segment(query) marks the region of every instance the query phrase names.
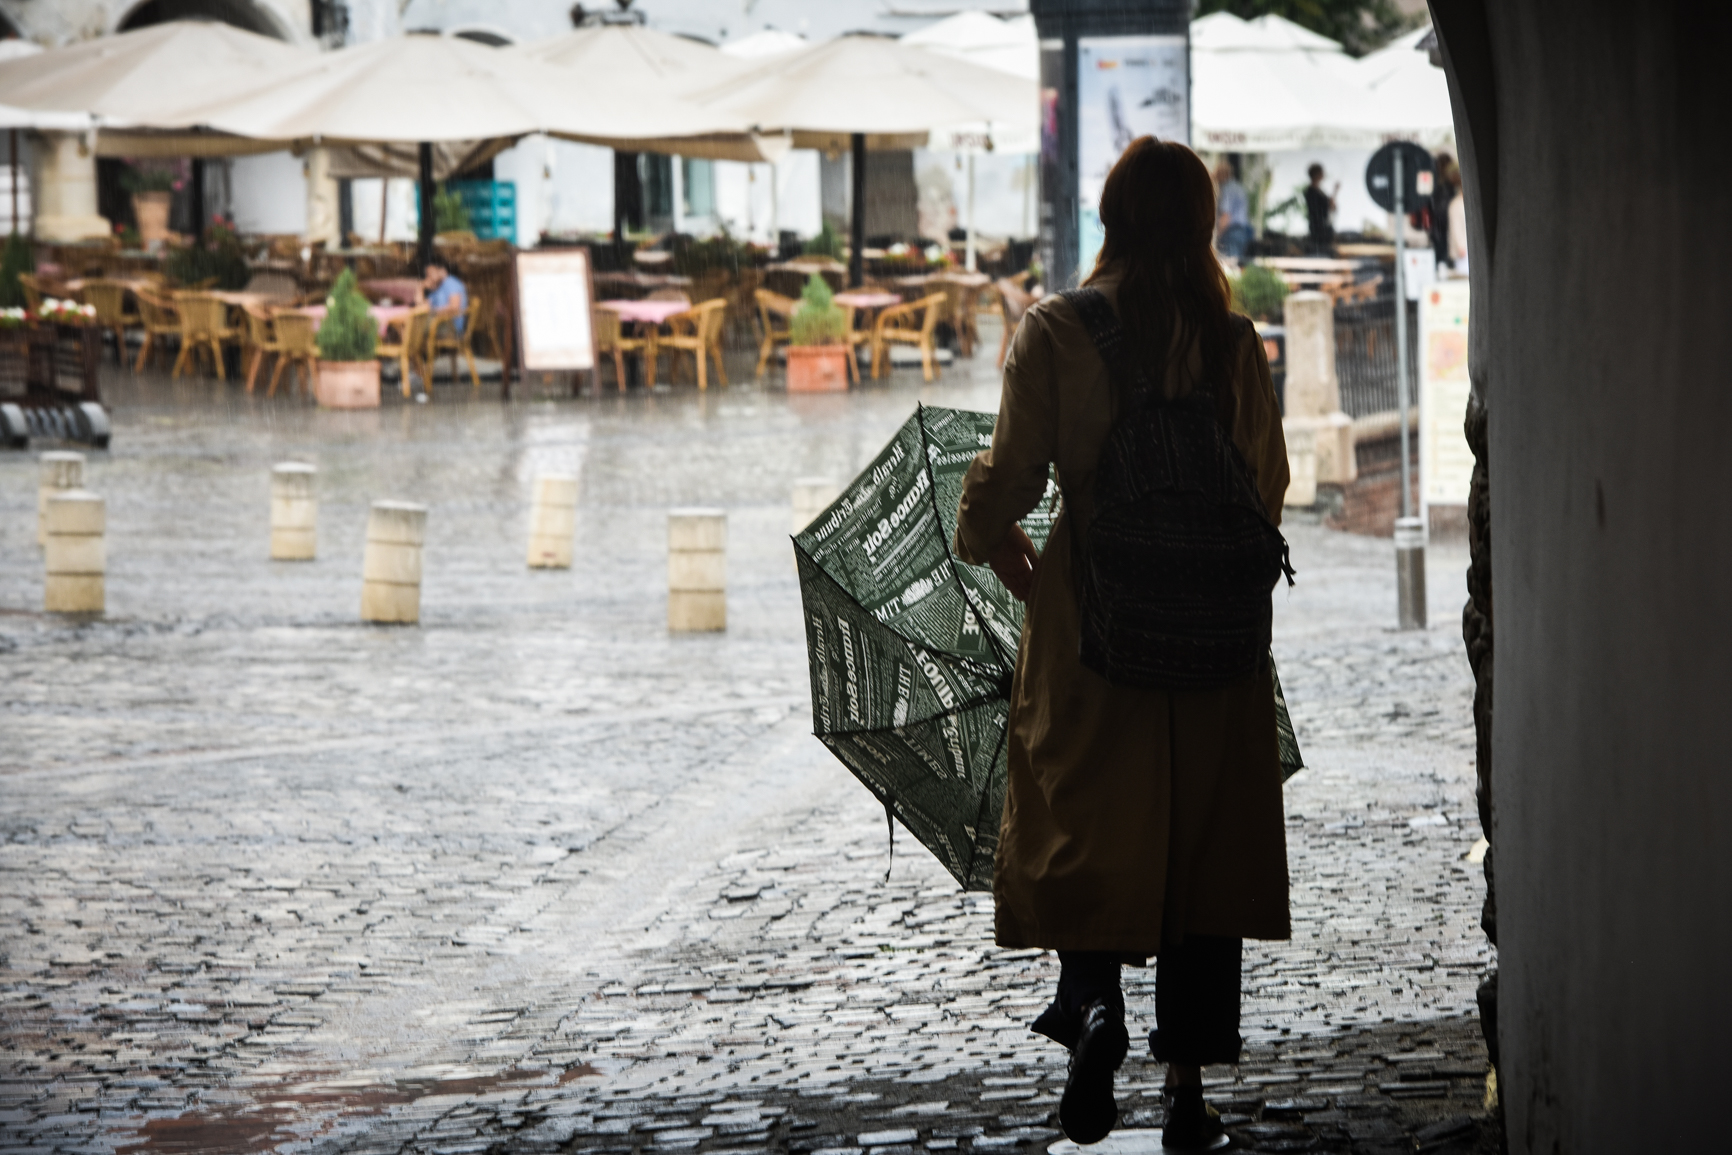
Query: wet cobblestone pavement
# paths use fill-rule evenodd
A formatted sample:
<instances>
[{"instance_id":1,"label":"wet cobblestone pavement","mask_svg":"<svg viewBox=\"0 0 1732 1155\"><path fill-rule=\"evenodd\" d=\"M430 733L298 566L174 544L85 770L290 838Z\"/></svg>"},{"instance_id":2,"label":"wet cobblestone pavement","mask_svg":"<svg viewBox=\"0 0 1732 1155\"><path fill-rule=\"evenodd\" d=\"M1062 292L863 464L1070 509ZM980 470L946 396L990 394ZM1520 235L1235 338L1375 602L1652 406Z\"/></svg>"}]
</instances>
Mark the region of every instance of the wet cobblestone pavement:
<instances>
[{"instance_id":1,"label":"wet cobblestone pavement","mask_svg":"<svg viewBox=\"0 0 1732 1155\"><path fill-rule=\"evenodd\" d=\"M1053 956L991 947L989 896L965 894L905 835L888 863L883 813L811 736L797 590L786 539L794 477L852 477L919 400L991 409L997 389L985 355L926 387L910 372L846 397L797 397L758 387L500 403L441 388L436 403L345 415L202 383L114 377L114 450L90 456L87 485L109 499L109 615L85 623L42 615L33 454L0 454L0 1149L313 1152L1044 1151L1056 1138L1064 1053L1025 1029L1057 977ZM1264 1151L1474 1151L1486 1064L1472 1005L1490 951L1479 931L1469 676L1457 629L1465 549L1431 550L1431 631L1396 633L1390 544L1290 526L1300 585L1277 596L1276 651L1309 767L1286 787L1295 939L1247 946L1246 1060L1206 1074L1241 1147ZM729 631L672 638L664 630L665 509L710 504L729 511ZM378 497L429 504L422 626L366 628L357 622L365 510ZM284 459L320 466L319 561L267 561L268 468ZM526 571L522 557L534 474L557 468L581 476L574 570ZM1118 1081L1123 1127L1159 1126L1159 1067L1133 1052ZM1127 971L1132 1016L1151 1026L1153 972Z\"/></svg>"}]
</instances>

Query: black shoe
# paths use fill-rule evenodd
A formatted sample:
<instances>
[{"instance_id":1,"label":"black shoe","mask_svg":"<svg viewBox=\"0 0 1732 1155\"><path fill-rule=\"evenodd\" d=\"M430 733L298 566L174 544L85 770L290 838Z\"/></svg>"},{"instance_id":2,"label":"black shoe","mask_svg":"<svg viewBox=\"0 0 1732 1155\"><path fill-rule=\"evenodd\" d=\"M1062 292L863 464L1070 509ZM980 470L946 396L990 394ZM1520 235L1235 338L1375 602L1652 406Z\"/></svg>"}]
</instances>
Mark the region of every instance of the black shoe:
<instances>
[{"instance_id":1,"label":"black shoe","mask_svg":"<svg viewBox=\"0 0 1732 1155\"><path fill-rule=\"evenodd\" d=\"M1068 1050L1074 1051L1081 1032L1081 1020L1079 1016L1068 1014L1055 1000L1030 1025L1030 1030L1060 1044Z\"/></svg>"},{"instance_id":2,"label":"black shoe","mask_svg":"<svg viewBox=\"0 0 1732 1155\"><path fill-rule=\"evenodd\" d=\"M1163 1130L1162 1145L1165 1150L1185 1152L1211 1151L1226 1147L1229 1142L1217 1111L1204 1102L1200 1086L1167 1086L1163 1092L1166 1108L1166 1122Z\"/></svg>"},{"instance_id":3,"label":"black shoe","mask_svg":"<svg viewBox=\"0 0 1732 1155\"><path fill-rule=\"evenodd\" d=\"M1113 1076L1128 1052L1128 1034L1121 1015L1097 1000L1085 1009L1059 1111L1061 1126L1067 1138L1080 1145L1097 1144L1110 1133L1119 1118L1113 1093Z\"/></svg>"}]
</instances>

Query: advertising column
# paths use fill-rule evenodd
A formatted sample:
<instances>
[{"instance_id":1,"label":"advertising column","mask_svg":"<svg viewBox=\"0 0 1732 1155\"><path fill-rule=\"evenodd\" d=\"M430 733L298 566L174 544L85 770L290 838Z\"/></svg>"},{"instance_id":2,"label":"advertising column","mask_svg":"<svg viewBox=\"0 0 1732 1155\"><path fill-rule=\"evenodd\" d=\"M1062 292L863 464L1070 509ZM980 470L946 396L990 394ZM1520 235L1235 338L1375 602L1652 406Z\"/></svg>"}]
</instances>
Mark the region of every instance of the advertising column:
<instances>
[{"instance_id":1,"label":"advertising column","mask_svg":"<svg viewBox=\"0 0 1732 1155\"><path fill-rule=\"evenodd\" d=\"M1190 144L1188 37L1183 35L1080 37L1077 46L1078 138L1078 275L1085 276L1092 267L1104 237L1097 207L1107 174L1132 141L1144 135Z\"/></svg>"}]
</instances>

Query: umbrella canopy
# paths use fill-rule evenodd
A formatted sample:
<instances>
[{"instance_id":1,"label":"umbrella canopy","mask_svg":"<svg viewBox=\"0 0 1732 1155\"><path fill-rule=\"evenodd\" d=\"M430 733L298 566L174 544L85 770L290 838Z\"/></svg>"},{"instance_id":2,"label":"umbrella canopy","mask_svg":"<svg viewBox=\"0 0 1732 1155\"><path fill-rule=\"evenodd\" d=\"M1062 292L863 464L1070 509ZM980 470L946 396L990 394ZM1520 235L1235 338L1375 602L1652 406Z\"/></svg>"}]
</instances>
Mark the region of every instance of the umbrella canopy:
<instances>
[{"instance_id":1,"label":"umbrella canopy","mask_svg":"<svg viewBox=\"0 0 1732 1155\"><path fill-rule=\"evenodd\" d=\"M1431 31L1425 27L1398 38L1387 46L1355 62L1355 69L1360 80L1369 90L1381 117L1401 127L1407 138L1432 148L1451 147L1455 143L1453 115L1444 71L1430 64L1429 54L1418 46Z\"/></svg>"},{"instance_id":2,"label":"umbrella canopy","mask_svg":"<svg viewBox=\"0 0 1732 1155\"><path fill-rule=\"evenodd\" d=\"M1038 43L1032 15L1005 21L975 9L959 13L902 38L902 43L1035 82L1038 78ZM990 151L1022 154L1039 152L1039 105L1030 100L1015 119L994 124L978 121L934 127L929 140L929 148L959 151Z\"/></svg>"},{"instance_id":3,"label":"umbrella canopy","mask_svg":"<svg viewBox=\"0 0 1732 1155\"><path fill-rule=\"evenodd\" d=\"M1339 44L1272 15L1248 22L1228 13L1215 13L1192 24L1192 142L1198 148L1223 151L1262 152L1322 147L1375 148L1395 127L1374 101Z\"/></svg>"},{"instance_id":4,"label":"umbrella canopy","mask_svg":"<svg viewBox=\"0 0 1732 1155\"><path fill-rule=\"evenodd\" d=\"M910 832L938 858L965 889L989 890L1006 780L1008 698L1023 610L987 569L958 564L948 548L964 473L993 430L993 414L922 407L859 478L794 541L800 572L811 668L815 733ZM1037 545L1043 545L1050 527L1045 504L1023 525Z\"/></svg>"},{"instance_id":5,"label":"umbrella canopy","mask_svg":"<svg viewBox=\"0 0 1732 1155\"><path fill-rule=\"evenodd\" d=\"M252 86L264 72L312 59L314 54L273 39L214 22L173 21L0 62L0 102L35 110L75 110L123 123L154 124L159 111L180 101L186 79L197 77L200 86L233 92Z\"/></svg>"},{"instance_id":6,"label":"umbrella canopy","mask_svg":"<svg viewBox=\"0 0 1732 1155\"><path fill-rule=\"evenodd\" d=\"M720 51L734 57L749 58L778 55L803 50L811 45L803 36L774 29L765 29L759 32L729 40L720 46Z\"/></svg>"},{"instance_id":7,"label":"umbrella canopy","mask_svg":"<svg viewBox=\"0 0 1732 1155\"><path fill-rule=\"evenodd\" d=\"M772 160L786 152L792 143L784 139L764 138L742 131L737 118L720 117L678 95L690 89L715 84L751 66L710 46L636 25L597 25L578 29L560 36L503 50L559 69L569 90L565 99L586 110L581 125L550 130L553 136L632 151L645 151L752 162ZM621 118L621 109L630 109L631 116Z\"/></svg>"},{"instance_id":8,"label":"umbrella canopy","mask_svg":"<svg viewBox=\"0 0 1732 1155\"><path fill-rule=\"evenodd\" d=\"M1033 81L877 35L853 33L800 51L761 58L755 67L712 86L692 89L690 95L719 114L730 115L765 132L786 130L818 137L925 134L935 127L972 121L1011 123L1026 117L1028 108L1037 106L1037 86Z\"/></svg>"},{"instance_id":9,"label":"umbrella canopy","mask_svg":"<svg viewBox=\"0 0 1732 1155\"><path fill-rule=\"evenodd\" d=\"M989 890L1006 785L1008 700L1022 624L1023 608L986 568L959 564L950 551L962 481L975 454L992 440L994 414L921 406L874 461L829 508L793 539L802 587L816 735L967 890ZM1283 774L1289 777L1302 763L1277 679L1274 686ZM1022 524L1038 548L1045 545L1056 505L1056 486L1049 480L1047 497Z\"/></svg>"}]
</instances>

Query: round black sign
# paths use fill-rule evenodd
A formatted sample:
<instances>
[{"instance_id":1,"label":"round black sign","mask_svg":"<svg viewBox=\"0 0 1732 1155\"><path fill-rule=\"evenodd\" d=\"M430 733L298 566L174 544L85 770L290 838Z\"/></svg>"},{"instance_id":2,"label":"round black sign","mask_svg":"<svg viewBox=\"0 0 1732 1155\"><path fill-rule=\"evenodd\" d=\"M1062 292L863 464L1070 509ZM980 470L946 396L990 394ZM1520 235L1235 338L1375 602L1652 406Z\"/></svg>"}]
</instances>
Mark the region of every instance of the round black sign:
<instances>
[{"instance_id":1,"label":"round black sign","mask_svg":"<svg viewBox=\"0 0 1732 1155\"><path fill-rule=\"evenodd\" d=\"M1425 203L1431 192L1432 156L1425 148L1410 142L1392 142L1381 147L1372 156L1366 168L1366 182L1369 195L1383 209L1393 211L1395 207L1394 192L1394 159L1397 153L1401 154L1403 175L1403 211L1415 212Z\"/></svg>"}]
</instances>

